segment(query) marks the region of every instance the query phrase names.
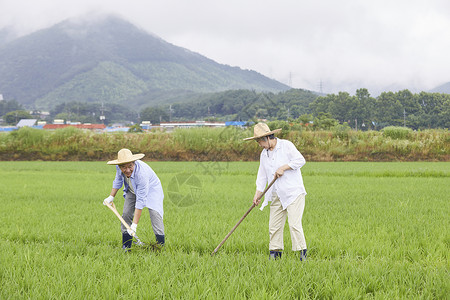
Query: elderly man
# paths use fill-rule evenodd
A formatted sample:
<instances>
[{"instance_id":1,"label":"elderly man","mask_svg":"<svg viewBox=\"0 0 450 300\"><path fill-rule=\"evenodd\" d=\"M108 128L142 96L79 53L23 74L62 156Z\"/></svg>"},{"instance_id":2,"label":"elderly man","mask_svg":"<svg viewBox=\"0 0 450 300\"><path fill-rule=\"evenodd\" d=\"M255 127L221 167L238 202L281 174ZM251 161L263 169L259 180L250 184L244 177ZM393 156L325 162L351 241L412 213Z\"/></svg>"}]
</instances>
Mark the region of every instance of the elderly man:
<instances>
[{"instance_id":1,"label":"elderly man","mask_svg":"<svg viewBox=\"0 0 450 300\"><path fill-rule=\"evenodd\" d=\"M257 123L254 128L254 136L244 140L255 140L263 149L260 156L260 162L256 182L256 190L253 202L257 206L260 202L259 197L266 186L274 177L278 178L267 192L261 210L271 201L270 209L269 228L269 243L270 259L280 259L284 248L283 239L283 230L287 216L289 225L292 243L292 250L298 252L299 260L305 260L306 256L307 248L302 226L302 216L304 211L306 191L303 182L302 175L300 169L305 163L305 159L291 141L276 138L274 134L281 131L281 128L271 131L266 123Z\"/></svg>"},{"instance_id":2,"label":"elderly man","mask_svg":"<svg viewBox=\"0 0 450 300\"><path fill-rule=\"evenodd\" d=\"M164 196L162 186L158 177L149 165L140 160L146 155L142 154L134 154L128 149L121 149L118 153L118 158L112 161L108 161L107 164L112 165L116 165L116 174L110 195L104 200L103 204L111 204L116 194L121 187L124 186L124 193L123 195L125 199L122 218L130 225L131 230L127 230L123 224L121 225L122 237L122 246L125 251L131 248L133 231L135 233L144 207L148 207L152 226L158 244L164 245L165 241L163 218L163 200Z\"/></svg>"}]
</instances>

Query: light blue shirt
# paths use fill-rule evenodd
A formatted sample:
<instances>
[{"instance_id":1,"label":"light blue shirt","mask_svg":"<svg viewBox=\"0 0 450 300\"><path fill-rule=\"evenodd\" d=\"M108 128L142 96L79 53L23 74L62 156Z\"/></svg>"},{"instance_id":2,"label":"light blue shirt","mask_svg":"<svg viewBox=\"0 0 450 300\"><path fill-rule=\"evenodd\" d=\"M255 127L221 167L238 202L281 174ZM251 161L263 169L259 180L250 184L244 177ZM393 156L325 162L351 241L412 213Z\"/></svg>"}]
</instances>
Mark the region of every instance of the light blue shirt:
<instances>
[{"instance_id":1,"label":"light blue shirt","mask_svg":"<svg viewBox=\"0 0 450 300\"><path fill-rule=\"evenodd\" d=\"M286 170L282 176L278 178L269 190L265 193L264 201L261 206L261 210L267 205L273 193L277 194L284 210L300 195L303 194L307 194L303 182L302 175L300 169L306 162L303 156L297 149L293 143L287 140L277 138L277 143L274 150L270 151L265 149L261 151L260 162L256 183L257 190L262 192L265 188L267 184L273 180L276 170L283 165L288 164L292 170Z\"/></svg>"},{"instance_id":2,"label":"light blue shirt","mask_svg":"<svg viewBox=\"0 0 450 300\"><path fill-rule=\"evenodd\" d=\"M164 195L162 186L159 178L149 165L139 160L136 160L133 172L129 179L132 188L136 196L136 203L135 208L140 209L147 207L156 211L163 217L163 203ZM131 193L130 187L124 177L125 176L120 169L119 166L116 166L116 175L113 184L113 189L119 189L124 185L124 192L123 196L125 197L126 193L130 191Z\"/></svg>"}]
</instances>

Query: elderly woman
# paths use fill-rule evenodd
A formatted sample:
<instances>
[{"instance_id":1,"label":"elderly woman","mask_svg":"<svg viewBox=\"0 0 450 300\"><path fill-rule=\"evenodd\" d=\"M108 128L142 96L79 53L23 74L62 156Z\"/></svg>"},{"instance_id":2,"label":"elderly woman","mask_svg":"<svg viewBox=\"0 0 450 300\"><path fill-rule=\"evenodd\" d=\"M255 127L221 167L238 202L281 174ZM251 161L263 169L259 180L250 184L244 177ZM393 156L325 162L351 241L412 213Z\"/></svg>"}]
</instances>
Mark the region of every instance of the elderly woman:
<instances>
[{"instance_id":1,"label":"elderly woman","mask_svg":"<svg viewBox=\"0 0 450 300\"><path fill-rule=\"evenodd\" d=\"M269 243L270 259L280 259L284 248L283 239L283 231L287 216L289 225L292 243L292 250L299 252L299 260L305 260L307 249L305 238L302 226L302 217L305 205L305 199L306 193L300 169L305 163L305 159L292 142L282 139L276 138L274 134L281 131L281 128L271 131L266 123L257 123L254 128L254 136L244 140L255 140L263 149L260 156L260 162L256 182L256 190L253 202L257 206L260 202L259 197L266 186L274 178L278 178L267 192L261 210L271 201L270 209L269 228Z\"/></svg>"},{"instance_id":2,"label":"elderly woman","mask_svg":"<svg viewBox=\"0 0 450 300\"><path fill-rule=\"evenodd\" d=\"M123 224L121 225L122 237L122 246L125 251L131 248L133 231L135 233L144 207L148 207L152 226L158 244L164 245L165 241L163 218L163 200L164 196L162 186L158 177L149 165L140 160L146 155L142 154L134 154L128 149L121 149L118 153L118 160L108 161L107 164L112 165L116 165L116 174L110 195L104 200L104 204L111 204L119 189L124 185L124 195L125 200L122 216L126 223L130 224L131 229L127 229Z\"/></svg>"}]
</instances>

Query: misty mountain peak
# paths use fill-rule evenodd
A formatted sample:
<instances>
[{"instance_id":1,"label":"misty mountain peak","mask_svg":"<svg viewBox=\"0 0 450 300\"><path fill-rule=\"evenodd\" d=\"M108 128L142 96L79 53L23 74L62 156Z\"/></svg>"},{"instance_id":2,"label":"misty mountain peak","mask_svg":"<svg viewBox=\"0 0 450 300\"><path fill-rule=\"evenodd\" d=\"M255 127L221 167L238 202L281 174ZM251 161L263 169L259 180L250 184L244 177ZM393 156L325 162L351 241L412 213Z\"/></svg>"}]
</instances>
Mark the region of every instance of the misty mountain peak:
<instances>
[{"instance_id":1,"label":"misty mountain peak","mask_svg":"<svg viewBox=\"0 0 450 300\"><path fill-rule=\"evenodd\" d=\"M138 103L145 105L157 100L154 95L172 91L201 92L213 92L237 89L249 89L274 92L288 89L287 86L255 72L220 64L201 55L171 44L115 15L100 15L66 20L51 27L43 29L9 43L0 49L0 74L0 93L9 99L15 99L26 106L48 109L62 102L77 101L87 102L98 101L121 103Z\"/></svg>"}]
</instances>

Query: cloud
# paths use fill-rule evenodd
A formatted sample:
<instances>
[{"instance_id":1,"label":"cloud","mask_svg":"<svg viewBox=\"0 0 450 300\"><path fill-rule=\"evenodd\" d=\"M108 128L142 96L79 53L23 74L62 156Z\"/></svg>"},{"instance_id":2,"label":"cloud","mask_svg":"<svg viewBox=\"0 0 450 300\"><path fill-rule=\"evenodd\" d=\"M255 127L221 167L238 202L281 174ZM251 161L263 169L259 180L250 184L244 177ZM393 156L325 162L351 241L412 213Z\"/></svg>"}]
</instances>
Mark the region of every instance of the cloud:
<instances>
[{"instance_id":1,"label":"cloud","mask_svg":"<svg viewBox=\"0 0 450 300\"><path fill-rule=\"evenodd\" d=\"M389 0L369 1L350 0L342 1L325 0L319 1L293 0L248 0L244 1L176 0L136 0L132 1L104 0L90 0L68 1L48 0L34 1L20 0L12 1L0 0L0 28L11 24L23 33L49 26L70 17L100 13L116 13L169 42L206 56L218 62L256 71L287 84L291 83L294 87L318 90L321 82L324 92L337 92L343 89L353 94L358 87L365 87L372 91L381 91L384 87L393 85L414 90L429 89L450 80L450 59L447 54L450 49L450 40L446 38L450 25L450 2L445 0Z\"/></svg>"}]
</instances>

